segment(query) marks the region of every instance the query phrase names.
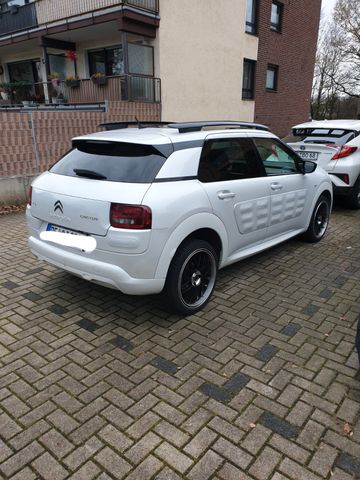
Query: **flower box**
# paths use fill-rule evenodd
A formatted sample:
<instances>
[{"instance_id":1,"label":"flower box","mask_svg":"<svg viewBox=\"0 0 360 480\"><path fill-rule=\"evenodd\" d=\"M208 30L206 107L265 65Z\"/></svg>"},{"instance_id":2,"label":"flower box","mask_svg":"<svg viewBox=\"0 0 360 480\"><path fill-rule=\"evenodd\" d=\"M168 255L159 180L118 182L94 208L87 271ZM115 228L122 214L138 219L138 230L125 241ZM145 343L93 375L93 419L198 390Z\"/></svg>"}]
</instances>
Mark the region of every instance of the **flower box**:
<instances>
[{"instance_id":1,"label":"flower box","mask_svg":"<svg viewBox=\"0 0 360 480\"><path fill-rule=\"evenodd\" d=\"M71 88L76 88L80 87L80 80L78 79L70 79L65 81L66 85L67 86Z\"/></svg>"},{"instance_id":2,"label":"flower box","mask_svg":"<svg viewBox=\"0 0 360 480\"><path fill-rule=\"evenodd\" d=\"M92 76L91 78L93 83L100 86L103 86L107 84L107 78L104 76L97 76L99 77Z\"/></svg>"}]
</instances>

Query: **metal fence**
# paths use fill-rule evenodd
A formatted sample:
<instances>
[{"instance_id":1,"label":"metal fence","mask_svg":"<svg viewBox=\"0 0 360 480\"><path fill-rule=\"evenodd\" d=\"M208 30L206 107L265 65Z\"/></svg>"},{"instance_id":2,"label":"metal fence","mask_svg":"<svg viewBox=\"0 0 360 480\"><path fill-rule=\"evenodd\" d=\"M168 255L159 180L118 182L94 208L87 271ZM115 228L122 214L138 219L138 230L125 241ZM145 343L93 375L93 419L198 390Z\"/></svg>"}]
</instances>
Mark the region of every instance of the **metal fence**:
<instances>
[{"instance_id":1,"label":"metal fence","mask_svg":"<svg viewBox=\"0 0 360 480\"><path fill-rule=\"evenodd\" d=\"M126 4L145 10L157 13L159 12L159 0L124 0L124 4Z\"/></svg>"},{"instance_id":2,"label":"metal fence","mask_svg":"<svg viewBox=\"0 0 360 480\"><path fill-rule=\"evenodd\" d=\"M133 101L153 103L161 103L161 82L159 78L148 77L139 75L124 75L118 76L106 77L103 83L97 83L90 79L83 79L73 82L54 80L50 82L33 83L19 82L9 83L6 88L2 88L0 100L0 106L7 107L13 105L31 105L52 104L56 105L63 104L83 104L98 103L107 101Z\"/></svg>"},{"instance_id":3,"label":"metal fence","mask_svg":"<svg viewBox=\"0 0 360 480\"><path fill-rule=\"evenodd\" d=\"M38 25L35 4L31 3L23 6L19 6L15 5L10 6L8 11L1 12L0 21L0 35L4 35L15 32L30 28L36 27Z\"/></svg>"}]
</instances>

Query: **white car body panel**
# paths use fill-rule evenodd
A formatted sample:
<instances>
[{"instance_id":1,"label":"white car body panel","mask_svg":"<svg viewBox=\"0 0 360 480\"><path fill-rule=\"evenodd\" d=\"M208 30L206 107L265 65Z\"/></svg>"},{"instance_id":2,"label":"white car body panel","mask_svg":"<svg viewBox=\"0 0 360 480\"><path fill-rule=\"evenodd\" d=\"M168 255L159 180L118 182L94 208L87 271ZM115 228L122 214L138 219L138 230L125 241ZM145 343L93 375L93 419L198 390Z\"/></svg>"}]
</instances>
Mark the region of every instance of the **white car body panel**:
<instances>
[{"instance_id":1,"label":"white car body panel","mask_svg":"<svg viewBox=\"0 0 360 480\"><path fill-rule=\"evenodd\" d=\"M187 218L170 234L159 259L156 271L156 278L163 278L165 280L168 269L172 259L179 245L190 235L195 231L201 229L206 228L214 230L220 237L222 244L222 254L220 259L219 268L221 268L226 265L226 258L228 254L228 237L223 223L218 217L210 213L199 213Z\"/></svg>"},{"instance_id":2,"label":"white car body panel","mask_svg":"<svg viewBox=\"0 0 360 480\"><path fill-rule=\"evenodd\" d=\"M291 175L286 175L272 176L270 185L271 193L271 203L270 226L269 232L271 237L277 230L284 232L298 229L303 227L306 221L306 215L311 202L312 197L309 193L311 182L309 175L295 174Z\"/></svg>"},{"instance_id":3,"label":"white car body panel","mask_svg":"<svg viewBox=\"0 0 360 480\"><path fill-rule=\"evenodd\" d=\"M262 242L266 236L266 229L269 223L270 207L270 196L269 179L266 177L258 177L260 178L245 179L240 182L236 180L223 182L205 183L201 185L207 194L211 203L214 214L221 219L225 226L227 232L229 248L229 255L232 255L241 248L246 248L249 244ZM250 214L256 211L255 215ZM228 194L230 197L226 198Z\"/></svg>"},{"instance_id":4,"label":"white car body panel","mask_svg":"<svg viewBox=\"0 0 360 480\"><path fill-rule=\"evenodd\" d=\"M163 166L160 170L157 176L157 180L173 178L179 178L197 176L197 169L202 148L198 147L188 149L176 151L177 152L172 153Z\"/></svg>"},{"instance_id":5,"label":"white car body panel","mask_svg":"<svg viewBox=\"0 0 360 480\"><path fill-rule=\"evenodd\" d=\"M54 246L50 243L45 242L30 236L29 241L29 245L30 249L38 258L89 281L105 286L119 290L126 294L138 295L142 295L158 293L163 289L164 283L164 279L150 278L135 278L129 275L126 269L116 265L77 254Z\"/></svg>"}]
</instances>

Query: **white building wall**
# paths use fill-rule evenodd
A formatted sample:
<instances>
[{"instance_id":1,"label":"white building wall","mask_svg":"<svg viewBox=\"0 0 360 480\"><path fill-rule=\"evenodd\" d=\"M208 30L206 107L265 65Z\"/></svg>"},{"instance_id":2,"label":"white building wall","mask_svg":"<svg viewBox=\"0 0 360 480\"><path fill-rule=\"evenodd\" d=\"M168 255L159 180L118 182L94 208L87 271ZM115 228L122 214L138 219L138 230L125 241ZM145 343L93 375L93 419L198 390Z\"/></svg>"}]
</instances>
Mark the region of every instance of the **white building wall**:
<instances>
[{"instance_id":1,"label":"white building wall","mask_svg":"<svg viewBox=\"0 0 360 480\"><path fill-rule=\"evenodd\" d=\"M242 101L243 59L247 58L257 60L258 38L245 33L246 0L160 0L160 25L155 42L155 75L162 80L162 116L163 120L180 121L202 119L246 120L251 122L254 118L254 101Z\"/></svg>"}]
</instances>

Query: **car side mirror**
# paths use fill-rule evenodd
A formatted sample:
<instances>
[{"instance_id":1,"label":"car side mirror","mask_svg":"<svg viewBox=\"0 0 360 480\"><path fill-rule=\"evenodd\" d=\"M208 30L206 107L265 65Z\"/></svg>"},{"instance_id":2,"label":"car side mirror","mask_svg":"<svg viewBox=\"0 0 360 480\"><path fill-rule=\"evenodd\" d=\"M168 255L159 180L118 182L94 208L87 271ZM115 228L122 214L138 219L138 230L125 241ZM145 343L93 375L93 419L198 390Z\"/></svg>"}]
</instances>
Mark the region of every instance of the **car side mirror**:
<instances>
[{"instance_id":1,"label":"car side mirror","mask_svg":"<svg viewBox=\"0 0 360 480\"><path fill-rule=\"evenodd\" d=\"M306 160L307 161L303 161L302 169L302 173L305 174L312 173L316 170L317 166L318 165L314 162Z\"/></svg>"}]
</instances>

